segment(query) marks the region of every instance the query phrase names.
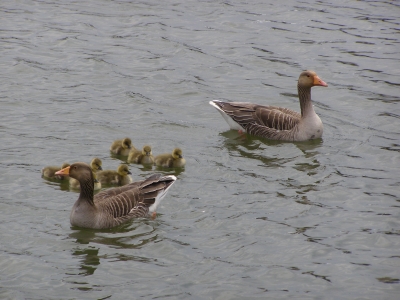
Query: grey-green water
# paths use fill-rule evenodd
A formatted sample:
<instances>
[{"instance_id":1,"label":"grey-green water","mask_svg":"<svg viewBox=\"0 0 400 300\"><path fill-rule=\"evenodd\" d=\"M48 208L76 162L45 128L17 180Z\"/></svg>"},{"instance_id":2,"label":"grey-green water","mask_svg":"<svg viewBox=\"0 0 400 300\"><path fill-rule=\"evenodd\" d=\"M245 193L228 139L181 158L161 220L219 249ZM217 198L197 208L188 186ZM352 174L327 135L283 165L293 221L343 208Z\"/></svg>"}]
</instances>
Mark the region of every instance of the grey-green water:
<instances>
[{"instance_id":1,"label":"grey-green water","mask_svg":"<svg viewBox=\"0 0 400 300\"><path fill-rule=\"evenodd\" d=\"M26 1L3 0L0 4L0 168L0 298L7 299L398 299L400 292L400 152L400 38L400 6L396 1ZM184 172L176 172L178 180L160 206L156 220L137 220L111 230L80 230L69 225L69 212L78 195L40 177L40 171L43 166L78 161L89 161L95 156L100 157L106 169L115 169L120 162L108 153L112 140L130 136L136 147L151 143L155 155L181 146L188 162ZM299 110L296 87L297 77L303 69L313 69L330 87L313 89L314 108L325 124L323 140L298 143L281 143L240 136L231 130L208 101L214 99L277 105ZM141 179L156 171L130 165L134 179Z\"/></svg>"}]
</instances>

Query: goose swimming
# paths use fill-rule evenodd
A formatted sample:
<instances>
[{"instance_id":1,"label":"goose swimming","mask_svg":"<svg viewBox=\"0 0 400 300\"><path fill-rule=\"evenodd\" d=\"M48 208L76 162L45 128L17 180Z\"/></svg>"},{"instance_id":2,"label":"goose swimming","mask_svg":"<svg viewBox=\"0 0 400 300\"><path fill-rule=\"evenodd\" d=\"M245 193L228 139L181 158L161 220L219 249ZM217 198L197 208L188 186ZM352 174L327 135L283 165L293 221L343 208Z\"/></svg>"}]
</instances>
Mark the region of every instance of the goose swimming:
<instances>
[{"instance_id":1,"label":"goose swimming","mask_svg":"<svg viewBox=\"0 0 400 300\"><path fill-rule=\"evenodd\" d=\"M114 227L134 218L140 217L155 216L155 212L157 207L177 178L172 175L167 175L155 174L144 180L136 182L120 187L108 189L99 193L94 196L94 179L91 167L85 163L78 162L55 173L58 175L69 176L78 180L81 187L80 196L73 206L70 216L71 225L81 227L99 229Z\"/></svg>"},{"instance_id":2,"label":"goose swimming","mask_svg":"<svg viewBox=\"0 0 400 300\"><path fill-rule=\"evenodd\" d=\"M322 137L323 129L323 125L321 120L314 110L311 100L311 88L315 86L320 86L327 87L328 85L322 80L318 76L314 71L305 71L300 74L298 81L298 94L300 105L301 113L296 112L289 109L273 106L267 106L244 102L225 102L217 100L210 101L209 103L218 110L229 125L231 129L247 132L249 134L273 140L292 141L303 141L320 138Z\"/></svg>"}]
</instances>

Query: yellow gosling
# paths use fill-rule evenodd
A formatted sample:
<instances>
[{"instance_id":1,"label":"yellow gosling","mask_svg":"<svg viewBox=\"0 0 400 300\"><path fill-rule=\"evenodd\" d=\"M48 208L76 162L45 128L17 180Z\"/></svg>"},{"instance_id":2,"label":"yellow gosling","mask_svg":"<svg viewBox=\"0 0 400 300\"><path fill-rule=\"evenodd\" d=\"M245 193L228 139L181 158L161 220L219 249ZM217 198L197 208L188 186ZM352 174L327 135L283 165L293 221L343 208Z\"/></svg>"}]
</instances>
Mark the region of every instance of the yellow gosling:
<instances>
[{"instance_id":1,"label":"yellow gosling","mask_svg":"<svg viewBox=\"0 0 400 300\"><path fill-rule=\"evenodd\" d=\"M155 157L155 165L160 167L177 168L181 168L185 166L186 162L187 161L183 158L182 151L180 148L175 148L172 153L169 153L161 154Z\"/></svg>"},{"instance_id":2,"label":"yellow gosling","mask_svg":"<svg viewBox=\"0 0 400 300\"><path fill-rule=\"evenodd\" d=\"M147 145L143 147L142 151L136 150L138 149L133 149L129 152L128 159L128 163L134 163L146 165L153 165L154 163L154 156L152 155L152 151L151 146Z\"/></svg>"},{"instance_id":3,"label":"yellow gosling","mask_svg":"<svg viewBox=\"0 0 400 300\"><path fill-rule=\"evenodd\" d=\"M125 138L120 140L115 140L112 144L110 148L111 153L123 156L128 156L131 149L134 148L132 145L131 139L129 138Z\"/></svg>"},{"instance_id":4,"label":"yellow gosling","mask_svg":"<svg viewBox=\"0 0 400 300\"><path fill-rule=\"evenodd\" d=\"M128 174L132 174L129 170L128 166L124 164L122 164L117 168L116 172L115 170L107 170L101 171L96 174L97 176L97 180L103 185L107 185L122 186L128 184L132 182L132 178Z\"/></svg>"}]
</instances>

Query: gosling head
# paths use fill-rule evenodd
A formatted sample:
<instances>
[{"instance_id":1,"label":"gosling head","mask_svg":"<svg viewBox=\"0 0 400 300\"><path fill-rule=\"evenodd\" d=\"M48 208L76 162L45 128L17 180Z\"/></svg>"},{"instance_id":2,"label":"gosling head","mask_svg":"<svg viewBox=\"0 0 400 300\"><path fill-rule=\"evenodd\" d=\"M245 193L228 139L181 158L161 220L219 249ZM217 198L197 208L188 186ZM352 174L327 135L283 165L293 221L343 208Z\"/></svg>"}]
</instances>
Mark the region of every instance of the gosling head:
<instances>
[{"instance_id":1,"label":"gosling head","mask_svg":"<svg viewBox=\"0 0 400 300\"><path fill-rule=\"evenodd\" d=\"M175 159L178 159L183 158L182 151L180 148L175 148L172 153L172 157Z\"/></svg>"},{"instance_id":2,"label":"gosling head","mask_svg":"<svg viewBox=\"0 0 400 300\"><path fill-rule=\"evenodd\" d=\"M94 172L98 172L96 171L102 170L102 163L101 159L100 159L96 157L92 160L90 165L93 171Z\"/></svg>"},{"instance_id":3,"label":"gosling head","mask_svg":"<svg viewBox=\"0 0 400 300\"><path fill-rule=\"evenodd\" d=\"M127 149L131 149L132 145L131 139L129 138L124 138L122 141L122 148Z\"/></svg>"},{"instance_id":4,"label":"gosling head","mask_svg":"<svg viewBox=\"0 0 400 300\"><path fill-rule=\"evenodd\" d=\"M122 164L118 167L117 171L119 175L123 176L127 176L128 174L132 174L129 170L128 166L124 164Z\"/></svg>"},{"instance_id":5,"label":"gosling head","mask_svg":"<svg viewBox=\"0 0 400 300\"><path fill-rule=\"evenodd\" d=\"M151 146L147 145L143 147L142 154L146 156L150 156L152 155L152 151Z\"/></svg>"}]
</instances>

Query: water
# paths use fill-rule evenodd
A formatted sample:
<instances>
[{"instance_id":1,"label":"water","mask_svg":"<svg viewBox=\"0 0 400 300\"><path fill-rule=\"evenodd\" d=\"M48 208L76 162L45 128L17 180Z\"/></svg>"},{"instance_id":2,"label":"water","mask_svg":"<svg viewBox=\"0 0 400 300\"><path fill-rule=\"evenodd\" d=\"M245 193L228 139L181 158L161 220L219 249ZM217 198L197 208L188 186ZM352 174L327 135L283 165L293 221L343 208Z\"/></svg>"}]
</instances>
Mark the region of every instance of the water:
<instances>
[{"instance_id":1,"label":"water","mask_svg":"<svg viewBox=\"0 0 400 300\"><path fill-rule=\"evenodd\" d=\"M0 5L1 131L0 258L0 299L249 299L397 299L400 292L399 220L400 114L400 48L399 41L400 9L397 1L224 1L23 1L3 0ZM100 231L71 228L68 215L78 195L59 184L41 179L40 172L42 166L101 158L105 169L115 169L120 161L108 153L112 140L130 136L135 146L152 145L154 154L172 151L177 145L182 148L188 165L183 172L161 170L178 175L178 180L160 206L156 220L137 220L113 229ZM283 143L242 136L231 130L208 101L214 99L271 104L299 110L296 87L297 76L305 69L313 69L330 87L312 90L315 109L324 123L324 139L299 143ZM156 171L130 165L134 179L139 180Z\"/></svg>"}]
</instances>

